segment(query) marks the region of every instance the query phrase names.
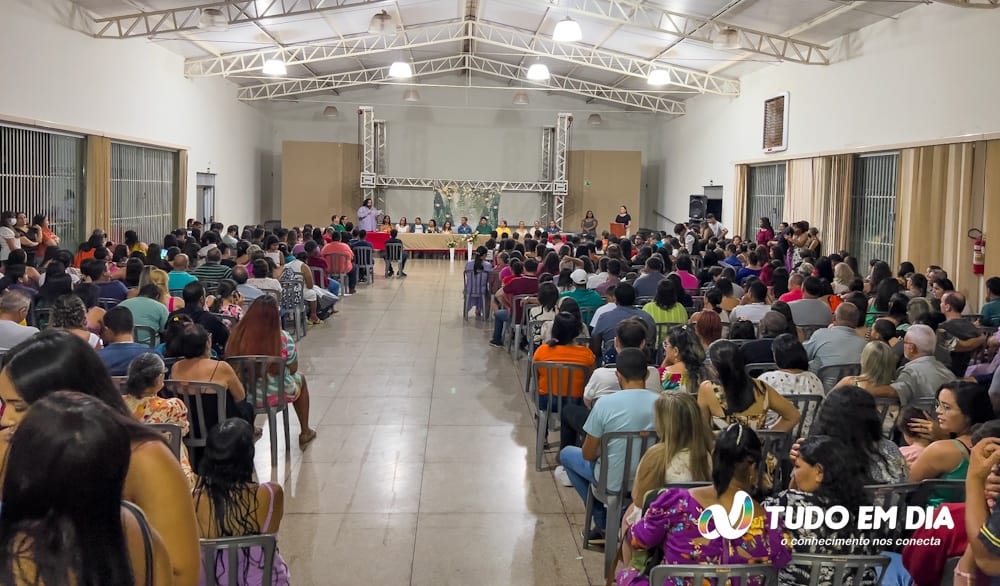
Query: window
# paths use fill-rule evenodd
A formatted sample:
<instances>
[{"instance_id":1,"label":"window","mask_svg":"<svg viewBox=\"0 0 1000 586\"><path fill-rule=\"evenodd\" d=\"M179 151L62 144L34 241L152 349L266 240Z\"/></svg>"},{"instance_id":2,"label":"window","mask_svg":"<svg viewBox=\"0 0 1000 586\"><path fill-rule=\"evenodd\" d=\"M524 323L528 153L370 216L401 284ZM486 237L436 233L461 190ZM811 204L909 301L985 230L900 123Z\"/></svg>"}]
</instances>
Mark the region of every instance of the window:
<instances>
[{"instance_id":1,"label":"window","mask_svg":"<svg viewBox=\"0 0 1000 586\"><path fill-rule=\"evenodd\" d=\"M744 233L744 239L753 242L758 228L759 217L768 217L775 228L782 220L785 194L786 164L782 163L748 167L748 180L747 225Z\"/></svg>"},{"instance_id":2,"label":"window","mask_svg":"<svg viewBox=\"0 0 1000 586\"><path fill-rule=\"evenodd\" d=\"M851 229L849 250L857 257L859 270L866 271L870 260L876 259L882 260L894 266L894 244L896 197L899 154L894 152L856 156L854 164L851 209Z\"/></svg>"},{"instance_id":3,"label":"window","mask_svg":"<svg viewBox=\"0 0 1000 586\"><path fill-rule=\"evenodd\" d=\"M30 222L35 214L48 214L51 229L60 237L60 246L74 251L82 239L83 213L85 137L17 126L0 125L0 198L4 210L25 212Z\"/></svg>"},{"instance_id":4,"label":"window","mask_svg":"<svg viewBox=\"0 0 1000 586\"><path fill-rule=\"evenodd\" d=\"M177 152L123 143L113 142L111 146L111 219L110 238L116 242L122 242L125 230L135 230L142 242L160 242L164 235L176 228L177 224L174 217L174 205L177 194Z\"/></svg>"}]
</instances>

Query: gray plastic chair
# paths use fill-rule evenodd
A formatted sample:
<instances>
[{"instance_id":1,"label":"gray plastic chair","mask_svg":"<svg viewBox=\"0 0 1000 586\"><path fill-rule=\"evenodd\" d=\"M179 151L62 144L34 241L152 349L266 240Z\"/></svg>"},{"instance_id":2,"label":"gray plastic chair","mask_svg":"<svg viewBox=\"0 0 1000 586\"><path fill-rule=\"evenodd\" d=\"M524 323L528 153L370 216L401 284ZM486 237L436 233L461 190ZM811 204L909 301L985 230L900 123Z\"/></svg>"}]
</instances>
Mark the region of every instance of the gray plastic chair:
<instances>
[{"instance_id":1,"label":"gray plastic chair","mask_svg":"<svg viewBox=\"0 0 1000 586\"><path fill-rule=\"evenodd\" d=\"M631 502L631 494L637 468L642 455L658 441L655 430L644 430L632 432L613 432L604 434L601 438L601 453L599 463L602 472L595 485L591 483L587 498L583 540L583 547L589 547L588 536L593 519L593 511L596 500L605 504L607 510L604 553L605 563L604 569L606 577L612 570L618 548L618 542L622 516L627 502ZM618 470L609 470L606 457L613 442L623 442L625 446L625 460L628 466ZM618 490L608 489L611 482L618 485Z\"/></svg>"},{"instance_id":2,"label":"gray plastic chair","mask_svg":"<svg viewBox=\"0 0 1000 586\"><path fill-rule=\"evenodd\" d=\"M704 584L706 580L715 580L715 586L732 586L749 584L751 579L756 578L760 580L754 582L759 586L778 586L779 582L775 568L769 565L755 564L753 565L734 565L720 566L698 565L662 565L656 566L651 570L649 582L650 586L672 586L679 581L670 579L682 579L681 583L687 584L700 585Z\"/></svg>"},{"instance_id":3,"label":"gray plastic chair","mask_svg":"<svg viewBox=\"0 0 1000 586\"><path fill-rule=\"evenodd\" d=\"M823 384L824 390L828 393L833 389L842 378L849 376L857 376L861 374L861 365L856 363L854 364L840 364L823 366L818 370L817 375Z\"/></svg>"},{"instance_id":4,"label":"gray plastic chair","mask_svg":"<svg viewBox=\"0 0 1000 586\"><path fill-rule=\"evenodd\" d=\"M552 405L558 401L560 407L570 401L571 382L574 376L583 376L584 386L591 375L592 369L582 365L551 362L532 362L532 368L535 374L535 392L532 398L534 410L536 414L536 458L535 467L537 472L542 470L543 455L547 444L548 422L550 415L560 410ZM546 373L546 384L545 393L541 393L537 383L541 380L537 373L544 369ZM545 409L538 408L539 398L542 394L548 394Z\"/></svg>"},{"instance_id":5,"label":"gray plastic chair","mask_svg":"<svg viewBox=\"0 0 1000 586\"><path fill-rule=\"evenodd\" d=\"M810 576L809 582L800 586L817 586L851 584L857 585L864 584L879 586L890 562L889 557L881 556L794 554L789 564L807 568ZM865 580L866 575L869 579Z\"/></svg>"},{"instance_id":6,"label":"gray plastic chair","mask_svg":"<svg viewBox=\"0 0 1000 586\"><path fill-rule=\"evenodd\" d=\"M107 298L103 297L98 299L98 306L108 311L116 307L122 300L115 298Z\"/></svg>"},{"instance_id":7,"label":"gray plastic chair","mask_svg":"<svg viewBox=\"0 0 1000 586\"><path fill-rule=\"evenodd\" d=\"M126 376L112 376L111 379L119 393L124 395L126 392L126 385L128 377Z\"/></svg>"},{"instance_id":8,"label":"gray plastic chair","mask_svg":"<svg viewBox=\"0 0 1000 586\"><path fill-rule=\"evenodd\" d=\"M525 303L522 299L521 308L521 319L519 323L514 326L513 350L513 359L515 362L519 359L520 349L520 343L522 335L527 336L528 332L529 313L532 308L540 306L538 303Z\"/></svg>"},{"instance_id":9,"label":"gray plastic chair","mask_svg":"<svg viewBox=\"0 0 1000 586\"><path fill-rule=\"evenodd\" d=\"M899 400L895 397L875 397L876 408L880 418L881 423L882 435L887 439L891 439L895 422L901 407Z\"/></svg>"},{"instance_id":10,"label":"gray plastic chair","mask_svg":"<svg viewBox=\"0 0 1000 586\"><path fill-rule=\"evenodd\" d=\"M347 292L348 283L346 278L347 268L351 262L351 256L344 253L331 253L324 256L329 268L328 277L336 279L342 285L342 291Z\"/></svg>"},{"instance_id":11,"label":"gray plastic chair","mask_svg":"<svg viewBox=\"0 0 1000 586\"><path fill-rule=\"evenodd\" d=\"M306 335L306 312L304 294L304 285L302 281L293 280L291 281L281 281L282 293L279 300L280 306L284 314L285 319L291 319L292 329L291 333L296 341L300 339Z\"/></svg>"},{"instance_id":12,"label":"gray plastic chair","mask_svg":"<svg viewBox=\"0 0 1000 586\"><path fill-rule=\"evenodd\" d=\"M248 399L254 407L255 414L266 414L268 421L272 468L277 465L277 413L283 413L284 423L284 435L286 454L290 454L290 428L289 409L285 388L285 379L286 365L282 358L271 356L256 355L227 358L227 362L233 367L245 390ZM273 406L267 401L266 392L272 377L277 381L277 404ZM272 367L276 368L277 373L271 374Z\"/></svg>"},{"instance_id":13,"label":"gray plastic chair","mask_svg":"<svg viewBox=\"0 0 1000 586\"><path fill-rule=\"evenodd\" d=\"M801 335L802 342L807 340L817 331L829 327L829 324L805 324L803 325L798 325L797 329Z\"/></svg>"},{"instance_id":14,"label":"gray plastic chair","mask_svg":"<svg viewBox=\"0 0 1000 586\"><path fill-rule=\"evenodd\" d=\"M207 295L213 296L217 295L219 290L220 284L220 280L210 279L199 279L199 281L204 287Z\"/></svg>"},{"instance_id":15,"label":"gray plastic chair","mask_svg":"<svg viewBox=\"0 0 1000 586\"><path fill-rule=\"evenodd\" d=\"M928 479L920 482L916 490L910 500L910 505L924 507L929 506L929 500L935 498L944 502L965 502L965 479Z\"/></svg>"},{"instance_id":16,"label":"gray plastic chair","mask_svg":"<svg viewBox=\"0 0 1000 586\"><path fill-rule=\"evenodd\" d=\"M182 433L181 427L175 424L157 423L150 423L146 426L160 432L163 436L175 457L180 461L181 457Z\"/></svg>"},{"instance_id":17,"label":"gray plastic chair","mask_svg":"<svg viewBox=\"0 0 1000 586\"><path fill-rule=\"evenodd\" d=\"M903 537L906 507L913 499L920 485L916 483L899 483L897 484L885 484L865 485L864 490L874 506L889 510L895 510L897 514L894 530L883 525L883 537L892 538Z\"/></svg>"},{"instance_id":18,"label":"gray plastic chair","mask_svg":"<svg viewBox=\"0 0 1000 586\"><path fill-rule=\"evenodd\" d=\"M374 261L373 248L366 246L358 246L353 249L355 256L355 263L359 270L364 268L369 286L374 286Z\"/></svg>"},{"instance_id":19,"label":"gray plastic chair","mask_svg":"<svg viewBox=\"0 0 1000 586\"><path fill-rule=\"evenodd\" d=\"M404 247L402 243L387 243L385 246L384 255L384 259L386 266L386 272L393 269L393 263L400 263L402 258Z\"/></svg>"},{"instance_id":20,"label":"gray plastic chair","mask_svg":"<svg viewBox=\"0 0 1000 586\"><path fill-rule=\"evenodd\" d=\"M164 390L168 393L181 399L184 403L188 412L188 418L191 428L188 435L182 439L184 444L191 448L204 448L207 444L207 437L209 429L226 418L226 395L228 391L221 385L215 383L198 381L186 381L169 379L164 382ZM217 421L205 421L205 400L216 402Z\"/></svg>"},{"instance_id":21,"label":"gray plastic chair","mask_svg":"<svg viewBox=\"0 0 1000 586\"><path fill-rule=\"evenodd\" d=\"M773 455L776 461L776 467L771 475L772 485L772 492L776 494L787 487L790 480L791 464L789 453L794 439L789 432L765 430L755 431L761 441L763 458L759 466L759 478L763 479L767 474L767 455Z\"/></svg>"},{"instance_id":22,"label":"gray plastic chair","mask_svg":"<svg viewBox=\"0 0 1000 586\"><path fill-rule=\"evenodd\" d=\"M779 370L778 364L771 362L761 362L759 363L750 363L745 365L744 370L747 375L756 378L762 374L768 372Z\"/></svg>"},{"instance_id":23,"label":"gray plastic chair","mask_svg":"<svg viewBox=\"0 0 1000 586\"><path fill-rule=\"evenodd\" d=\"M820 407L825 396L813 394L788 394L782 396L797 408L801 416L799 422L793 430L792 435L793 438L801 438L808 437L811 426Z\"/></svg>"},{"instance_id":24,"label":"gray plastic chair","mask_svg":"<svg viewBox=\"0 0 1000 586\"><path fill-rule=\"evenodd\" d=\"M248 549L258 547L262 555L260 560L250 559L249 563L269 570L262 573L261 586L272 586L274 578L273 571L277 548L276 535L272 534L212 539L199 539L202 552L202 564L206 586L245 586L239 581L243 575L242 568L249 554ZM217 573L217 563L220 558L226 559L227 576L225 582L221 581Z\"/></svg>"},{"instance_id":25,"label":"gray plastic chair","mask_svg":"<svg viewBox=\"0 0 1000 586\"><path fill-rule=\"evenodd\" d=\"M482 299L483 313L484 317L489 317L489 311L490 301L488 293L488 281L490 273L485 271L475 274L470 270L465 270L464 275L463 302L463 319L468 322L468 311L473 307L473 300L478 299Z\"/></svg>"},{"instance_id":26,"label":"gray plastic chair","mask_svg":"<svg viewBox=\"0 0 1000 586\"><path fill-rule=\"evenodd\" d=\"M526 393L530 392L534 374L532 359L535 351L542 342L536 342L534 338L534 332L539 331L545 322L544 320L533 320L528 322L526 335L528 344L527 361L527 365L525 377L524 392Z\"/></svg>"},{"instance_id":27,"label":"gray plastic chair","mask_svg":"<svg viewBox=\"0 0 1000 586\"><path fill-rule=\"evenodd\" d=\"M154 348L158 343L159 332L151 326L137 325L133 327L133 338L136 343L148 345L150 348Z\"/></svg>"}]
</instances>

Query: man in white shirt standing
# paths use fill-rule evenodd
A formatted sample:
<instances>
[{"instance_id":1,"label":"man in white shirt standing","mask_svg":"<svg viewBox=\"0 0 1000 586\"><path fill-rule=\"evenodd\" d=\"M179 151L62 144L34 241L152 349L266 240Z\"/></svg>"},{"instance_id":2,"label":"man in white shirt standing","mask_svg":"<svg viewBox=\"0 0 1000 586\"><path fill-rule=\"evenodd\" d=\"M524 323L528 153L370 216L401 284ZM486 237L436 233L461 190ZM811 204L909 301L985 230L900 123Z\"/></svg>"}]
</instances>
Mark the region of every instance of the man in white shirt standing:
<instances>
[{"instance_id":1,"label":"man in white shirt standing","mask_svg":"<svg viewBox=\"0 0 1000 586\"><path fill-rule=\"evenodd\" d=\"M706 214L706 221L707 225L717 239L723 237L728 233L728 229L718 222L713 213Z\"/></svg>"}]
</instances>

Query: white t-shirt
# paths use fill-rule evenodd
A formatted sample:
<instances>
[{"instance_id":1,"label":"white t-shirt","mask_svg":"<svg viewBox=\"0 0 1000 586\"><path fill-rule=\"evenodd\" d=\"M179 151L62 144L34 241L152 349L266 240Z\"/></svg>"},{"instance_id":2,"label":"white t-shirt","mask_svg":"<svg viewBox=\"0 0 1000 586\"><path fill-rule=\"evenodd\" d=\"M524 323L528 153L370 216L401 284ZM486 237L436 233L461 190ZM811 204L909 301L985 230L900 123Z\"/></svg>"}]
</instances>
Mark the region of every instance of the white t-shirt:
<instances>
[{"instance_id":1,"label":"white t-shirt","mask_svg":"<svg viewBox=\"0 0 1000 586\"><path fill-rule=\"evenodd\" d=\"M6 261L8 258L11 251L21 248L20 240L16 236L15 232L8 226L2 226L0 229L0 261ZM7 239L12 239L14 243L13 248L8 244Z\"/></svg>"},{"instance_id":2,"label":"white t-shirt","mask_svg":"<svg viewBox=\"0 0 1000 586\"><path fill-rule=\"evenodd\" d=\"M6 351L14 346L38 333L39 329L29 326L24 326L9 320L0 320L0 350Z\"/></svg>"},{"instance_id":3,"label":"white t-shirt","mask_svg":"<svg viewBox=\"0 0 1000 586\"><path fill-rule=\"evenodd\" d=\"M590 323L590 327L595 327L599 317L600 317L605 313L617 307L617 303L607 303L596 309L592 319Z\"/></svg>"},{"instance_id":4,"label":"white t-shirt","mask_svg":"<svg viewBox=\"0 0 1000 586\"><path fill-rule=\"evenodd\" d=\"M594 370L584 390L584 398L589 401L593 401L598 398L615 392L620 390L620 386L617 379L616 372L616 368L603 367ZM655 367L647 366L646 389L660 389L659 375L658 371Z\"/></svg>"}]
</instances>

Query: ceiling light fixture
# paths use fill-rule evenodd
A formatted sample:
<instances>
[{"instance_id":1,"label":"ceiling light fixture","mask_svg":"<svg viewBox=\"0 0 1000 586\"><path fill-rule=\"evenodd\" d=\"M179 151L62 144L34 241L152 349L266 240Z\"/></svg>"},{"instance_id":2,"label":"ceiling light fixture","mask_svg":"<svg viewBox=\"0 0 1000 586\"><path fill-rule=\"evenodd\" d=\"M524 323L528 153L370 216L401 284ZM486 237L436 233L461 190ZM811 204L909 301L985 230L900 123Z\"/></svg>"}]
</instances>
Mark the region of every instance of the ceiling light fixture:
<instances>
[{"instance_id":1,"label":"ceiling light fixture","mask_svg":"<svg viewBox=\"0 0 1000 586\"><path fill-rule=\"evenodd\" d=\"M518 91L514 94L513 101L513 105L529 105L529 98L527 92L523 91Z\"/></svg>"},{"instance_id":2,"label":"ceiling light fixture","mask_svg":"<svg viewBox=\"0 0 1000 586\"><path fill-rule=\"evenodd\" d=\"M591 126L601 126L603 122L602 117L597 113L591 113L588 118L588 124Z\"/></svg>"},{"instance_id":3,"label":"ceiling light fixture","mask_svg":"<svg viewBox=\"0 0 1000 586\"><path fill-rule=\"evenodd\" d=\"M381 34L396 35L396 27L392 17L386 10L382 10L382 11L374 15L370 22L368 30L369 34Z\"/></svg>"},{"instance_id":4,"label":"ceiling light fixture","mask_svg":"<svg viewBox=\"0 0 1000 586\"><path fill-rule=\"evenodd\" d=\"M339 112L336 106L326 106L323 111L323 116L327 118L335 118L339 116Z\"/></svg>"},{"instance_id":5,"label":"ceiling light fixture","mask_svg":"<svg viewBox=\"0 0 1000 586\"><path fill-rule=\"evenodd\" d=\"M546 65L540 62L532 63L527 71L526 75L527 79L534 81L547 81L550 77L550 73Z\"/></svg>"},{"instance_id":6,"label":"ceiling light fixture","mask_svg":"<svg viewBox=\"0 0 1000 586\"><path fill-rule=\"evenodd\" d=\"M582 31L579 24L568 16L557 23L553 31L552 38L554 42L576 42L582 40Z\"/></svg>"},{"instance_id":7,"label":"ceiling light fixture","mask_svg":"<svg viewBox=\"0 0 1000 586\"><path fill-rule=\"evenodd\" d=\"M276 76L283 76L287 74L287 68L285 62L280 59L268 59L263 63L262 71L265 75Z\"/></svg>"},{"instance_id":8,"label":"ceiling light fixture","mask_svg":"<svg viewBox=\"0 0 1000 586\"><path fill-rule=\"evenodd\" d=\"M422 99L418 91L414 89L409 89L404 92L403 98L405 102L418 102Z\"/></svg>"},{"instance_id":9,"label":"ceiling light fixture","mask_svg":"<svg viewBox=\"0 0 1000 586\"><path fill-rule=\"evenodd\" d=\"M647 78L647 84L651 86L664 86L671 83L671 77L669 71L662 69L654 69L649 74Z\"/></svg>"},{"instance_id":10,"label":"ceiling light fixture","mask_svg":"<svg viewBox=\"0 0 1000 586\"><path fill-rule=\"evenodd\" d=\"M409 78L413 75L411 65L404 61L395 61L390 66L388 73L389 76L395 78Z\"/></svg>"},{"instance_id":11,"label":"ceiling light fixture","mask_svg":"<svg viewBox=\"0 0 1000 586\"><path fill-rule=\"evenodd\" d=\"M724 51L737 50L741 48L738 31L730 27L726 27L719 30L716 36L713 40L713 48L715 49Z\"/></svg>"},{"instance_id":12,"label":"ceiling light fixture","mask_svg":"<svg viewBox=\"0 0 1000 586\"><path fill-rule=\"evenodd\" d=\"M209 31L222 31L228 29L228 19L219 8L202 8L200 14L198 24L198 29Z\"/></svg>"}]
</instances>

